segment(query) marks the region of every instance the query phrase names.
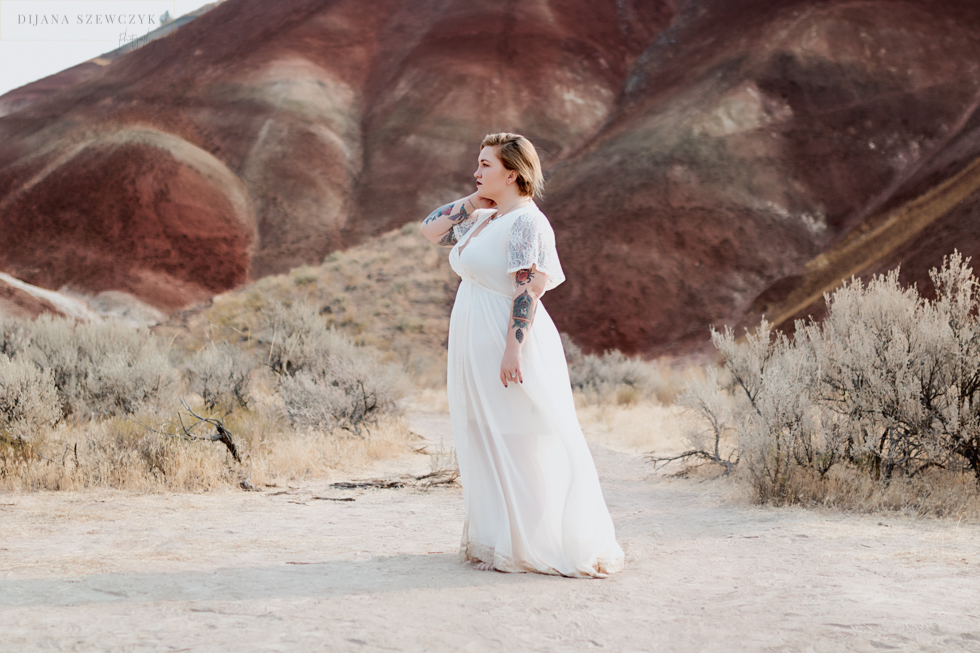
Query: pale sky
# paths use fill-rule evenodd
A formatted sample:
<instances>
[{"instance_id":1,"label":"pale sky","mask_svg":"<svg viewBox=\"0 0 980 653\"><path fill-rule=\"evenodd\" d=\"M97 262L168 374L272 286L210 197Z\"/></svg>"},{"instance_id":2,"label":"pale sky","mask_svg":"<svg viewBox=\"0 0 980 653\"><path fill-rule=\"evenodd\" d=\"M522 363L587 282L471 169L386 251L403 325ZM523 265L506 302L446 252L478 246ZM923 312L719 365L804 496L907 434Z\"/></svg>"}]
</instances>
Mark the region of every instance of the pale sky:
<instances>
[{"instance_id":1,"label":"pale sky","mask_svg":"<svg viewBox=\"0 0 980 653\"><path fill-rule=\"evenodd\" d=\"M176 18L209 3L201 0L0 0L0 94L86 61L112 50L160 25L158 18L167 11Z\"/></svg>"}]
</instances>

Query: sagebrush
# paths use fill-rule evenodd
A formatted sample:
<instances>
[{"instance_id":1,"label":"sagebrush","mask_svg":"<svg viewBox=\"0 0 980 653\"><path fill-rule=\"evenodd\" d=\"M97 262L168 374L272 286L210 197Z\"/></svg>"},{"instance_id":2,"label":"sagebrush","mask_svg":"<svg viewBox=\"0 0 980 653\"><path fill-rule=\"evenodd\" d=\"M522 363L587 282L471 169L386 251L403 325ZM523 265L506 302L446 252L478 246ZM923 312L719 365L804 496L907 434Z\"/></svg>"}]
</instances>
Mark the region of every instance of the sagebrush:
<instances>
[{"instance_id":1,"label":"sagebrush","mask_svg":"<svg viewBox=\"0 0 980 653\"><path fill-rule=\"evenodd\" d=\"M357 433L384 415L397 413L397 402L403 395L407 383L403 371L396 365L382 363L374 352L366 348L356 346L343 334L330 327L314 308L302 301L288 306L280 304L272 306L263 338L268 340L268 365L278 377L278 387L286 415L293 424L325 429L342 428Z\"/></svg>"},{"instance_id":2,"label":"sagebrush","mask_svg":"<svg viewBox=\"0 0 980 653\"><path fill-rule=\"evenodd\" d=\"M617 350L609 350L600 355L583 353L582 349L566 333L561 335L572 390L598 403L613 401L619 404L633 403L640 399L655 398L663 403L669 403L674 399L673 384L666 379L662 367L654 362L646 361L639 357L628 357Z\"/></svg>"},{"instance_id":3,"label":"sagebrush","mask_svg":"<svg viewBox=\"0 0 980 653\"><path fill-rule=\"evenodd\" d=\"M240 348L227 342L210 342L198 352L185 368L185 373L191 391L201 396L205 407L209 410L220 408L228 412L235 406L248 408L252 399L250 383L258 365L254 357Z\"/></svg>"},{"instance_id":4,"label":"sagebrush","mask_svg":"<svg viewBox=\"0 0 980 653\"><path fill-rule=\"evenodd\" d=\"M210 342L186 359L183 381L174 363L170 343L150 331L115 321L84 323L57 317L0 320L0 487L66 489L95 485L116 487L190 489L255 478L314 474L345 465L345 458L359 460L395 450L408 435L406 426L395 415L405 382L399 367L380 363L374 351L359 347L327 327L312 308L297 305L276 307L269 317L269 331L252 343ZM232 455L202 427L196 430L177 416L185 400L197 404L205 417L212 418L233 438ZM264 386L269 372L256 374L264 361L278 380L271 389ZM358 434L353 440L337 429ZM193 411L184 404L185 415Z\"/></svg>"},{"instance_id":5,"label":"sagebrush","mask_svg":"<svg viewBox=\"0 0 980 653\"><path fill-rule=\"evenodd\" d=\"M913 288L901 286L897 269L865 283L855 278L827 297L827 317L821 322L798 320L793 338L774 331L765 320L740 343L731 329L712 333L712 341L720 352L733 384L726 390L705 387L705 381L695 381L686 396L702 417L727 401L731 405L721 426L732 436L728 439L759 500L779 502L821 499L820 487L841 489L854 477L853 493L881 492L897 483L926 487L922 479L965 474L980 482L980 285L966 259L956 252L930 274L937 295L926 300Z\"/></svg>"},{"instance_id":6,"label":"sagebrush","mask_svg":"<svg viewBox=\"0 0 980 653\"><path fill-rule=\"evenodd\" d=\"M0 354L0 477L8 465L36 454L42 435L61 417L61 409L56 389L50 371L40 370L29 361L18 358L11 360L4 354Z\"/></svg>"},{"instance_id":7,"label":"sagebrush","mask_svg":"<svg viewBox=\"0 0 980 653\"><path fill-rule=\"evenodd\" d=\"M0 352L29 362L51 375L60 401L62 416L108 417L115 415L135 413L149 405L170 400L180 377L169 361L168 343L145 328L135 328L121 321L109 320L86 323L43 314L35 320L19 319L0 320Z\"/></svg>"}]
</instances>

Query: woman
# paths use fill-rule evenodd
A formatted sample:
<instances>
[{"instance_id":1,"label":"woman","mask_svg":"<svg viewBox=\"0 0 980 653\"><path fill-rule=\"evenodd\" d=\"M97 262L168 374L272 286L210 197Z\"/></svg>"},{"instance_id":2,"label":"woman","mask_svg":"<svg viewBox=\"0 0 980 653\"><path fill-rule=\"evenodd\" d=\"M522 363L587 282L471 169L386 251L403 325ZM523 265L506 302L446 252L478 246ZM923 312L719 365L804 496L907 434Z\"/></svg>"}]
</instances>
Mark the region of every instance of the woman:
<instances>
[{"instance_id":1,"label":"woman","mask_svg":"<svg viewBox=\"0 0 980 653\"><path fill-rule=\"evenodd\" d=\"M448 391L453 432L464 492L465 521L460 555L482 570L529 571L575 577L603 577L622 568L623 557L576 414L560 336L539 298L564 280L550 223L532 199L541 192L543 181L539 160L532 144L522 136L502 132L484 138L475 173L477 192L434 211L421 225L422 233L432 242L452 247L449 258L452 268L462 279L451 315L449 341Z\"/></svg>"}]
</instances>

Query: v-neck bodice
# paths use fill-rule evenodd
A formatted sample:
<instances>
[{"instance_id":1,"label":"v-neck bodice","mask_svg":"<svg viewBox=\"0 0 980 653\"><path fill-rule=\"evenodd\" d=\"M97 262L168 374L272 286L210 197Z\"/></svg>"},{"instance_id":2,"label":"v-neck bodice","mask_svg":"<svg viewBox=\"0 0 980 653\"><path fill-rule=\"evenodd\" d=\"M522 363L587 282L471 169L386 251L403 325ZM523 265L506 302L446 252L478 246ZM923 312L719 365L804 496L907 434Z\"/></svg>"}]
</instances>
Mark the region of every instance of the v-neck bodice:
<instances>
[{"instance_id":1,"label":"v-neck bodice","mask_svg":"<svg viewBox=\"0 0 980 653\"><path fill-rule=\"evenodd\" d=\"M493 220L491 225L485 220L469 230L452 249L449 256L450 265L459 276L497 294L509 296L513 293L513 282L507 271L508 263L508 239L514 222L519 216L536 209L533 205L509 213Z\"/></svg>"},{"instance_id":2,"label":"v-neck bodice","mask_svg":"<svg viewBox=\"0 0 980 653\"><path fill-rule=\"evenodd\" d=\"M496 219L491 215L479 223L470 230L457 245L458 253L462 254L469 242L476 239L483 234L486 230L490 228L491 223L498 222L511 214L509 213Z\"/></svg>"}]
</instances>

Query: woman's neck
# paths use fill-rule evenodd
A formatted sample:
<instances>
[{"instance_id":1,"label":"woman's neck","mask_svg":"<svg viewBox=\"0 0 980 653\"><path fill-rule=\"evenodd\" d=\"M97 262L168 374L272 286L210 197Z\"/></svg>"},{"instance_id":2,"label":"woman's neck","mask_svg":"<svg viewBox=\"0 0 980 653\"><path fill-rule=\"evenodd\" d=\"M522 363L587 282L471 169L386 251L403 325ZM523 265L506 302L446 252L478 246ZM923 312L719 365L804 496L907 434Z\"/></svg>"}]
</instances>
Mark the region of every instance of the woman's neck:
<instances>
[{"instance_id":1,"label":"woman's neck","mask_svg":"<svg viewBox=\"0 0 980 653\"><path fill-rule=\"evenodd\" d=\"M498 203L497 208L497 216L501 216L525 204L529 204L534 200L530 197L520 195L515 198L508 198L509 201Z\"/></svg>"}]
</instances>

